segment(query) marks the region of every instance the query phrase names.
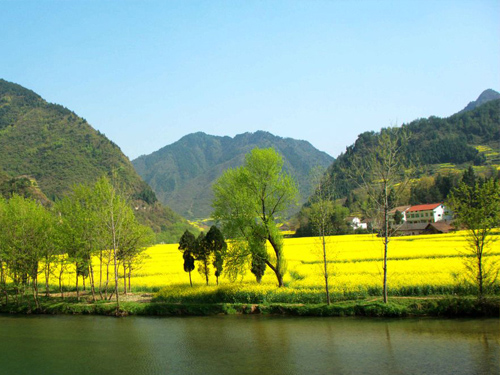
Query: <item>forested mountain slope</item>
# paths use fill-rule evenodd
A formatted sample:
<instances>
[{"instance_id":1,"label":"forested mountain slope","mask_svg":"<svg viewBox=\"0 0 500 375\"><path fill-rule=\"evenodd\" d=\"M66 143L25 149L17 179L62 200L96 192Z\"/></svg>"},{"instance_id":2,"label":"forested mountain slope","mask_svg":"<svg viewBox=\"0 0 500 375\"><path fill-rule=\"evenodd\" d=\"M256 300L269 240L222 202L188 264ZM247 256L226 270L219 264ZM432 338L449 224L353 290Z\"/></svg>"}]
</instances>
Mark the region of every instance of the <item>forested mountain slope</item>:
<instances>
[{"instance_id":1,"label":"forested mountain slope","mask_svg":"<svg viewBox=\"0 0 500 375\"><path fill-rule=\"evenodd\" d=\"M34 92L16 84L0 79L0 169L4 186L3 190L7 192L19 176L26 176L36 182L40 190L51 200L59 198L68 192L74 184L93 183L103 175L109 175L115 170L117 183L123 188L124 192L134 200L134 205L144 223L148 223L158 232L180 223L188 224L177 214L171 210L156 203L156 197L151 189L136 172L129 160L121 151L119 147L89 125L84 119L62 106L47 102Z\"/></svg>"},{"instance_id":2,"label":"forested mountain slope","mask_svg":"<svg viewBox=\"0 0 500 375\"><path fill-rule=\"evenodd\" d=\"M311 192L309 174L312 168L316 166L327 168L334 159L327 154L316 149L309 142L274 136L267 132L260 131L253 133L246 133L238 135L233 138L208 135L201 132L187 135L178 141L146 156L142 156L132 161L138 173L148 182L162 202L172 207L175 211L188 218L207 218L211 215L212 185L221 174L227 169L242 165L245 154L256 147L263 148L272 147L282 155L284 160L284 167L294 178L298 185L303 199L307 199Z\"/></svg>"},{"instance_id":3,"label":"forested mountain slope","mask_svg":"<svg viewBox=\"0 0 500 375\"><path fill-rule=\"evenodd\" d=\"M494 170L500 168L500 100L491 100L470 111L462 111L447 118L432 117L425 119L416 120L408 124L403 124L402 127L407 129L410 135L409 143L403 151L408 158L419 165L423 176L431 174L448 172L453 170L458 171L466 169L470 165L474 165L476 169L487 168ZM357 186L347 177L345 172L350 166L357 155L365 155L377 141L380 134L379 132L366 132L359 135L354 144L348 147L345 152L338 157L328 170L326 178L333 186L334 180L336 189L340 196L346 196Z\"/></svg>"}]
</instances>

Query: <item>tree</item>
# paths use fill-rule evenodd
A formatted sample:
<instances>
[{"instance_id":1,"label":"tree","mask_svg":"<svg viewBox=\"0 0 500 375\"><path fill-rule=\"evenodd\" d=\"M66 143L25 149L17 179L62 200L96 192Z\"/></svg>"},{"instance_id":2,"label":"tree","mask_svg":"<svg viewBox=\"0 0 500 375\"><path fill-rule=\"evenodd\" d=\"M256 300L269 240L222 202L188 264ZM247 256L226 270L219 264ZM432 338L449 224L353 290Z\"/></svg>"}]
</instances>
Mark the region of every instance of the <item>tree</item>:
<instances>
[{"instance_id":1,"label":"tree","mask_svg":"<svg viewBox=\"0 0 500 375\"><path fill-rule=\"evenodd\" d=\"M221 276L223 268L224 258L227 249L227 245L223 235L221 231L213 224L204 239L205 247L208 252L212 254L214 259L212 264L215 269L216 283L219 284L219 276Z\"/></svg>"},{"instance_id":2,"label":"tree","mask_svg":"<svg viewBox=\"0 0 500 375\"><path fill-rule=\"evenodd\" d=\"M282 237L277 224L281 215L285 213L288 208L297 201L298 190L293 180L283 169L283 159L274 149L260 149L256 148L246 155L244 165L238 168L227 170L214 185L213 217L222 224L222 228L227 238L231 238L237 244L231 252L234 262L230 261L226 264L233 265L243 262L249 262L252 256L260 247L254 245L268 242L272 249L272 253L266 252L262 255L265 263L275 274L280 287L284 286L283 279L286 264L283 254L283 244Z\"/></svg>"},{"instance_id":3,"label":"tree","mask_svg":"<svg viewBox=\"0 0 500 375\"><path fill-rule=\"evenodd\" d=\"M393 218L394 220L395 225L399 225L403 223L404 216L403 215L399 210L396 210L396 211Z\"/></svg>"},{"instance_id":4,"label":"tree","mask_svg":"<svg viewBox=\"0 0 500 375\"><path fill-rule=\"evenodd\" d=\"M75 264L76 272L76 286L77 300L80 301L79 277L86 277L91 275L90 281L90 285L93 298L95 301L95 290L93 272L91 260L93 255L98 252L102 244L101 238L102 234L100 230L98 210L99 205L92 187L85 185L73 186L71 193L56 203L55 210L60 216L60 222L58 226L58 231L62 249L68 254L68 258Z\"/></svg>"},{"instance_id":5,"label":"tree","mask_svg":"<svg viewBox=\"0 0 500 375\"><path fill-rule=\"evenodd\" d=\"M452 191L449 198L448 205L455 215L455 225L458 227L462 226L467 230L468 252L473 258L466 258L466 269L469 277L478 288L478 297L482 298L487 288L496 282L499 272L499 268L495 262L487 256L495 239L492 236L492 230L500 225L500 187L499 182L492 179L482 182L471 175L469 170L460 185Z\"/></svg>"},{"instance_id":6,"label":"tree","mask_svg":"<svg viewBox=\"0 0 500 375\"><path fill-rule=\"evenodd\" d=\"M6 277L6 260L7 254L6 241L7 239L3 230L0 233L0 285L2 289L2 292L5 296L6 300L6 304L8 304L8 297ZM6 212L7 204L4 198L0 195L0 226L4 229L4 223L6 219Z\"/></svg>"},{"instance_id":7,"label":"tree","mask_svg":"<svg viewBox=\"0 0 500 375\"><path fill-rule=\"evenodd\" d=\"M21 296L24 296L26 288L30 283L33 291L34 300L37 308L39 308L38 292L38 282L39 264L42 259L47 248L51 246L50 229L52 222L50 214L46 209L34 200L25 198L15 194L8 200L7 204L3 204L2 227L2 259L6 264L6 269L15 286L17 296L21 291ZM3 278L7 277L4 273Z\"/></svg>"},{"instance_id":8,"label":"tree","mask_svg":"<svg viewBox=\"0 0 500 375\"><path fill-rule=\"evenodd\" d=\"M152 229L137 222L136 217L132 215L124 222L125 229L121 232L120 247L117 255L123 269L124 294L127 294L127 279L128 281L128 290L131 291L131 276L132 272L137 266L140 260L144 258L143 253L147 247L151 245L154 237L154 233Z\"/></svg>"},{"instance_id":9,"label":"tree","mask_svg":"<svg viewBox=\"0 0 500 375\"><path fill-rule=\"evenodd\" d=\"M194 246L195 249L193 255L194 253L195 260L199 262L198 267L198 271L203 277L204 275L206 282L207 287L209 283L210 268L211 258L211 252L205 240L205 236L204 232L200 232L200 233L196 239Z\"/></svg>"},{"instance_id":10,"label":"tree","mask_svg":"<svg viewBox=\"0 0 500 375\"><path fill-rule=\"evenodd\" d=\"M123 243L122 242L126 235L128 228L127 223L135 219L132 209L126 199L119 194L118 190L107 177L103 177L94 185L95 193L100 203L99 218L99 227L101 228L102 238L107 248L111 249L112 253L114 273L114 291L116 303L116 312L119 313L120 303L118 289L118 272L119 262L118 254Z\"/></svg>"},{"instance_id":11,"label":"tree","mask_svg":"<svg viewBox=\"0 0 500 375\"><path fill-rule=\"evenodd\" d=\"M383 239L384 250L383 261L383 301L387 304L387 274L388 246L394 230L389 227L389 211L395 207L399 198L404 192L410 179L406 170L411 170L410 163L405 152L409 137L407 131L403 128L389 128L382 130L375 142L368 147L363 155L358 154L349 169L345 171L367 194L372 213L381 223L380 235Z\"/></svg>"},{"instance_id":12,"label":"tree","mask_svg":"<svg viewBox=\"0 0 500 375\"><path fill-rule=\"evenodd\" d=\"M326 237L331 234L333 230L332 223L332 216L334 216L333 200L332 188L333 184L327 184L324 179L324 175L325 175L321 169L315 169L312 173L312 180L316 189L311 201L311 209L310 220L314 229L321 239L322 254L323 262L323 275L325 283L326 301L328 306L331 303L329 289L329 278L327 252L327 246Z\"/></svg>"},{"instance_id":13,"label":"tree","mask_svg":"<svg viewBox=\"0 0 500 375\"><path fill-rule=\"evenodd\" d=\"M192 282L191 273L195 267L195 260L193 255L196 238L189 230L186 230L182 236L179 241L179 245L178 249L183 253L184 265L184 271L189 273L189 278L191 287L193 286Z\"/></svg>"}]
</instances>

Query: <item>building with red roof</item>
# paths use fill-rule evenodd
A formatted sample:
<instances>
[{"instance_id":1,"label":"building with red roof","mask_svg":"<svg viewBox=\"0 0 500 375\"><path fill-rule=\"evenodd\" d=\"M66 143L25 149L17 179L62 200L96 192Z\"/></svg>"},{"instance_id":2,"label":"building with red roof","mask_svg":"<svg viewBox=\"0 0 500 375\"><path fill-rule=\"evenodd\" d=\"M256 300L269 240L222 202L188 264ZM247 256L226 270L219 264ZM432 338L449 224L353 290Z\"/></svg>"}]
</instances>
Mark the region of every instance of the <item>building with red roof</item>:
<instances>
[{"instance_id":1,"label":"building with red roof","mask_svg":"<svg viewBox=\"0 0 500 375\"><path fill-rule=\"evenodd\" d=\"M453 218L451 214L442 203L434 203L430 204L426 204L411 206L406 213L406 221L409 223L431 223L443 221L449 221Z\"/></svg>"}]
</instances>

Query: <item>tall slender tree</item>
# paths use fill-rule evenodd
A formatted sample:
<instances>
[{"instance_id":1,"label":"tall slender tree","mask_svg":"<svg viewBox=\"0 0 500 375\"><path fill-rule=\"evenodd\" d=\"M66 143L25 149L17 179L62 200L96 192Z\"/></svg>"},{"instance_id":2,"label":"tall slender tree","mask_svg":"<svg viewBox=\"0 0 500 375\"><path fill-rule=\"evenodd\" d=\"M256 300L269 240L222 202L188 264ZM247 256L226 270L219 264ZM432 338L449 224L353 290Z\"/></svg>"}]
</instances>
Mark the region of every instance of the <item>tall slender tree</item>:
<instances>
[{"instance_id":1,"label":"tall slender tree","mask_svg":"<svg viewBox=\"0 0 500 375\"><path fill-rule=\"evenodd\" d=\"M317 168L312 171L311 176L315 189L314 195L312 196L311 203L310 217L311 223L317 234L321 238L321 243L323 263L323 275L325 283L326 302L329 306L331 302L329 288L329 276L328 261L327 238L333 231L331 218L334 212L333 204L332 200L334 199L332 188L333 184L326 183L324 170Z\"/></svg>"},{"instance_id":2,"label":"tall slender tree","mask_svg":"<svg viewBox=\"0 0 500 375\"><path fill-rule=\"evenodd\" d=\"M213 224L204 239L205 247L210 254L212 254L213 260L212 264L215 269L216 283L219 284L219 277L222 273L224 260L227 248L227 244L221 231Z\"/></svg>"},{"instance_id":3,"label":"tall slender tree","mask_svg":"<svg viewBox=\"0 0 500 375\"><path fill-rule=\"evenodd\" d=\"M387 276L389 243L394 231L389 224L389 213L397 204L399 199L407 188L410 179L411 163L406 154L409 134L405 128L390 128L382 130L376 141L366 148L365 153L356 157L353 162L344 172L364 190L368 197L372 214L379 220L379 233L383 241L383 302L388 303L388 293Z\"/></svg>"},{"instance_id":4,"label":"tall slender tree","mask_svg":"<svg viewBox=\"0 0 500 375\"><path fill-rule=\"evenodd\" d=\"M191 287L193 286L191 274L195 267L195 259L193 255L195 248L196 237L187 229L183 234L179 241L179 245L178 249L183 253L184 266L184 271L189 273L189 279Z\"/></svg>"}]
</instances>

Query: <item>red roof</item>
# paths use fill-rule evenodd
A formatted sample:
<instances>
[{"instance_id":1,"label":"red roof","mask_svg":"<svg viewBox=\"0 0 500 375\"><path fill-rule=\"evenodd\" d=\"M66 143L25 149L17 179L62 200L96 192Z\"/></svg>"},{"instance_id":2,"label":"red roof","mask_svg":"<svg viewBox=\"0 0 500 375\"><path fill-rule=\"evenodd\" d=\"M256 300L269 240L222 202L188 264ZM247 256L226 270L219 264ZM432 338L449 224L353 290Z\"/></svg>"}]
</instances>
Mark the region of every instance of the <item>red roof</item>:
<instances>
[{"instance_id":1,"label":"red roof","mask_svg":"<svg viewBox=\"0 0 500 375\"><path fill-rule=\"evenodd\" d=\"M432 210L436 208L441 205L443 204L441 203L434 203L432 204L426 204L418 205L410 207L409 212L423 211Z\"/></svg>"}]
</instances>

